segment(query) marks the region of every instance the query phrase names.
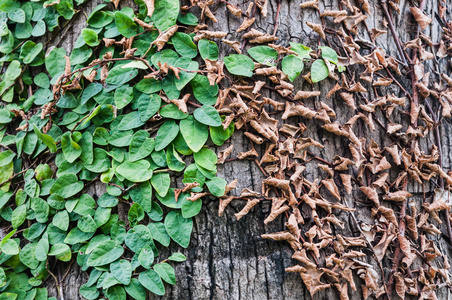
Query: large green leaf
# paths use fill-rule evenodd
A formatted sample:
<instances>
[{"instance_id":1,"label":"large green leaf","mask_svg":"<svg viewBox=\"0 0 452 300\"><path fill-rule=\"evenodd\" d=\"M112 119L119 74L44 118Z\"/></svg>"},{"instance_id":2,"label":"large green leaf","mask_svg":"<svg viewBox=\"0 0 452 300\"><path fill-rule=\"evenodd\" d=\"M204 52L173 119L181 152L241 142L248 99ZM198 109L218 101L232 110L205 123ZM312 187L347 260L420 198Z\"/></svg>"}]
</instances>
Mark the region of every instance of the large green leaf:
<instances>
[{"instance_id":1,"label":"large green leaf","mask_svg":"<svg viewBox=\"0 0 452 300\"><path fill-rule=\"evenodd\" d=\"M129 147L129 161L132 162L145 158L151 154L155 147L155 143L154 139L150 138L149 132L142 130L138 130L133 136L131 143Z\"/></svg>"},{"instance_id":2,"label":"large green leaf","mask_svg":"<svg viewBox=\"0 0 452 300\"><path fill-rule=\"evenodd\" d=\"M164 222L166 230L171 238L183 248L187 248L189 244L190 240L191 233L193 226L193 221L191 218L185 219L180 211L172 211L167 214Z\"/></svg>"},{"instance_id":3,"label":"large green leaf","mask_svg":"<svg viewBox=\"0 0 452 300\"><path fill-rule=\"evenodd\" d=\"M116 168L116 172L128 180L134 182L143 182L148 180L152 177L153 173L150 167L150 163L145 160L139 160L134 162L126 161L120 165Z\"/></svg>"},{"instance_id":4,"label":"large green leaf","mask_svg":"<svg viewBox=\"0 0 452 300\"><path fill-rule=\"evenodd\" d=\"M164 295L165 293L165 289L162 281L158 273L151 269L140 273L139 278L138 278L140 283L147 289L153 293L157 295Z\"/></svg>"},{"instance_id":5,"label":"large green leaf","mask_svg":"<svg viewBox=\"0 0 452 300\"><path fill-rule=\"evenodd\" d=\"M101 243L95 248L93 250L90 254L86 263L89 266L100 266L108 264L113 262L120 257L124 253L124 249L121 245L117 245L115 241L110 240Z\"/></svg>"},{"instance_id":6,"label":"large green leaf","mask_svg":"<svg viewBox=\"0 0 452 300\"><path fill-rule=\"evenodd\" d=\"M185 119L180 121L180 131L189 148L194 152L198 152L202 148L206 142L208 138L208 126L205 125L194 119L193 116L190 116Z\"/></svg>"},{"instance_id":7,"label":"large green leaf","mask_svg":"<svg viewBox=\"0 0 452 300\"><path fill-rule=\"evenodd\" d=\"M50 189L50 193L53 194L57 194L61 196L66 199L70 197L75 195L82 190L84 186L83 182L79 181L78 180L77 176L73 174L65 174L61 176L54 182L54 183Z\"/></svg>"},{"instance_id":8,"label":"large green leaf","mask_svg":"<svg viewBox=\"0 0 452 300\"><path fill-rule=\"evenodd\" d=\"M169 120L162 124L158 131L157 130L157 135L155 139L155 150L158 151L162 150L170 144L176 137L179 131L179 126L174 122L176 121Z\"/></svg>"},{"instance_id":9,"label":"large green leaf","mask_svg":"<svg viewBox=\"0 0 452 300\"><path fill-rule=\"evenodd\" d=\"M115 15L115 23L117 28L119 32L120 33L127 38L131 38L137 34L137 26L131 17L130 17L124 13L116 10Z\"/></svg>"},{"instance_id":10,"label":"large green leaf","mask_svg":"<svg viewBox=\"0 0 452 300\"><path fill-rule=\"evenodd\" d=\"M222 122L221 118L218 112L213 106L208 105L204 105L201 107L196 109L193 114L195 119L199 122L206 125L213 126L221 126Z\"/></svg>"},{"instance_id":11,"label":"large green leaf","mask_svg":"<svg viewBox=\"0 0 452 300\"><path fill-rule=\"evenodd\" d=\"M179 0L154 0L154 11L152 17L154 23L158 30L163 31L167 30L170 27L176 24L176 21L179 14L180 7Z\"/></svg>"}]
</instances>

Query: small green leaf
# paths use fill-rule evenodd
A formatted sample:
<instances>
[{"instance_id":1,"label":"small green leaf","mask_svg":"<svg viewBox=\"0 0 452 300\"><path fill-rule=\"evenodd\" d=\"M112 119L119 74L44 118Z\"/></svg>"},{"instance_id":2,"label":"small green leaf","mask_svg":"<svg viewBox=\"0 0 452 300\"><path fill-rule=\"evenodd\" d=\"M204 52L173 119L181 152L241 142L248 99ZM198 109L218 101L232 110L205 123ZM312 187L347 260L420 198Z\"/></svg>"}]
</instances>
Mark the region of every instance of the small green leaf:
<instances>
[{"instance_id":1,"label":"small green leaf","mask_svg":"<svg viewBox=\"0 0 452 300\"><path fill-rule=\"evenodd\" d=\"M64 155L67 161L70 163L74 162L80 156L82 152L81 147L73 140L72 135L70 132L66 132L61 138L61 145L63 152Z\"/></svg>"},{"instance_id":2,"label":"small green leaf","mask_svg":"<svg viewBox=\"0 0 452 300\"><path fill-rule=\"evenodd\" d=\"M319 59L315 60L311 67L311 79L313 83L316 83L323 80L328 77L329 72L328 68L323 60Z\"/></svg>"},{"instance_id":3,"label":"small green leaf","mask_svg":"<svg viewBox=\"0 0 452 300\"><path fill-rule=\"evenodd\" d=\"M86 28L85 28L81 30L81 35L83 39L88 46L94 47L98 45L99 45L100 41L99 42L98 34L94 30Z\"/></svg>"},{"instance_id":4,"label":"small green leaf","mask_svg":"<svg viewBox=\"0 0 452 300\"><path fill-rule=\"evenodd\" d=\"M329 47L325 46L320 46L319 49L321 49L322 58L326 59L332 63L338 65L338 56L336 52L337 51L335 51Z\"/></svg>"},{"instance_id":5,"label":"small green leaf","mask_svg":"<svg viewBox=\"0 0 452 300\"><path fill-rule=\"evenodd\" d=\"M289 55L285 57L284 57L281 63L282 71L289 77L290 81L293 81L299 76L303 69L303 62L301 59L294 55Z\"/></svg>"},{"instance_id":6,"label":"small green leaf","mask_svg":"<svg viewBox=\"0 0 452 300\"><path fill-rule=\"evenodd\" d=\"M227 69L230 73L235 75L242 76L250 77L253 75L254 65L253 61L247 56L246 55L238 54L231 54L231 55L224 57L224 63Z\"/></svg>"},{"instance_id":7,"label":"small green leaf","mask_svg":"<svg viewBox=\"0 0 452 300\"><path fill-rule=\"evenodd\" d=\"M165 197L168 192L171 183L171 179L169 173L164 172L166 173L160 172L162 173L155 173L151 179L151 183L154 188L159 196L164 197Z\"/></svg>"},{"instance_id":8,"label":"small green leaf","mask_svg":"<svg viewBox=\"0 0 452 300\"><path fill-rule=\"evenodd\" d=\"M211 150L207 148L202 148L201 150L193 155L195 160L196 164L206 169L211 171L216 169L217 157L217 156L214 151Z\"/></svg>"},{"instance_id":9,"label":"small green leaf","mask_svg":"<svg viewBox=\"0 0 452 300\"><path fill-rule=\"evenodd\" d=\"M195 98L201 103L205 105L212 105L216 104L219 88L217 84L211 85L207 77L203 75L197 74L190 82L193 92Z\"/></svg>"},{"instance_id":10,"label":"small green leaf","mask_svg":"<svg viewBox=\"0 0 452 300\"><path fill-rule=\"evenodd\" d=\"M175 49L180 55L184 57L193 58L197 56L197 48L195 44L193 42L191 37L187 34L181 32L177 32L172 36L171 40L173 44Z\"/></svg>"},{"instance_id":11,"label":"small green leaf","mask_svg":"<svg viewBox=\"0 0 452 300\"><path fill-rule=\"evenodd\" d=\"M269 66L276 66L276 62L278 57L278 52L274 49L270 47L266 46L258 46L248 49L247 51L250 56L258 62Z\"/></svg>"},{"instance_id":12,"label":"small green leaf","mask_svg":"<svg viewBox=\"0 0 452 300\"><path fill-rule=\"evenodd\" d=\"M206 184L210 192L215 196L220 197L224 196L225 192L225 188L227 184L226 180L222 179L224 178L217 177L213 177L212 179L207 181Z\"/></svg>"},{"instance_id":13,"label":"small green leaf","mask_svg":"<svg viewBox=\"0 0 452 300\"><path fill-rule=\"evenodd\" d=\"M186 260L186 256L183 254L179 252L175 252L177 253L173 253L168 259L172 261L181 262L185 261Z\"/></svg>"},{"instance_id":14,"label":"small green leaf","mask_svg":"<svg viewBox=\"0 0 452 300\"><path fill-rule=\"evenodd\" d=\"M198 48L201 56L205 61L205 59L214 60L214 61L218 60L218 56L219 52L217 44L213 41L208 40L204 39L200 39L198 43Z\"/></svg>"},{"instance_id":15,"label":"small green leaf","mask_svg":"<svg viewBox=\"0 0 452 300\"><path fill-rule=\"evenodd\" d=\"M308 54L311 53L313 51L312 49L301 44L293 42L290 42L291 50L295 51L298 55L298 58L303 59L309 59L312 57Z\"/></svg>"},{"instance_id":16,"label":"small green leaf","mask_svg":"<svg viewBox=\"0 0 452 300\"><path fill-rule=\"evenodd\" d=\"M213 106L208 105L204 105L201 107L196 109L193 114L195 119L199 122L206 125L213 126L221 126L222 122L221 118L218 112Z\"/></svg>"}]
</instances>

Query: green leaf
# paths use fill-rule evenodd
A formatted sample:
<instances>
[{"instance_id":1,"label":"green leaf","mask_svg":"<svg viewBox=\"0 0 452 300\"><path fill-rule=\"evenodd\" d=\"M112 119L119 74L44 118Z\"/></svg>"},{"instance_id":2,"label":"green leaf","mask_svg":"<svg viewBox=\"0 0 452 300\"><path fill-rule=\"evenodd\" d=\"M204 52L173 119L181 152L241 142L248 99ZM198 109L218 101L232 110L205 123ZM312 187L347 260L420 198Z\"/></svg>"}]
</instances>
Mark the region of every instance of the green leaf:
<instances>
[{"instance_id":1,"label":"green leaf","mask_svg":"<svg viewBox=\"0 0 452 300\"><path fill-rule=\"evenodd\" d=\"M153 293L157 295L164 295L165 293L165 289L162 281L158 273L151 269L140 273L139 278L138 278L140 283L147 289Z\"/></svg>"},{"instance_id":2,"label":"green leaf","mask_svg":"<svg viewBox=\"0 0 452 300\"><path fill-rule=\"evenodd\" d=\"M183 248L187 248L188 247L193 226L193 221L191 218L185 219L180 211L172 211L167 214L164 222L166 230L170 237Z\"/></svg>"},{"instance_id":3,"label":"green leaf","mask_svg":"<svg viewBox=\"0 0 452 300\"><path fill-rule=\"evenodd\" d=\"M187 34L180 32L176 32L171 38L171 42L172 42L175 49L180 55L184 57L193 58L197 56L197 48L195 44L193 42L191 37Z\"/></svg>"},{"instance_id":4,"label":"green leaf","mask_svg":"<svg viewBox=\"0 0 452 300\"><path fill-rule=\"evenodd\" d=\"M137 30L138 28L133 19L124 13L116 10L115 15L115 22L118 32L127 38L131 38L135 36L137 34Z\"/></svg>"},{"instance_id":5,"label":"green leaf","mask_svg":"<svg viewBox=\"0 0 452 300\"><path fill-rule=\"evenodd\" d=\"M217 177L213 177L212 179L207 181L206 184L210 192L215 196L220 197L224 196L225 192L225 188L227 184L226 180L222 179L224 178Z\"/></svg>"},{"instance_id":6,"label":"green leaf","mask_svg":"<svg viewBox=\"0 0 452 300\"><path fill-rule=\"evenodd\" d=\"M151 234L153 239L157 241L165 247L168 247L170 243L170 237L166 231L164 224L159 222L160 223L149 223L147 226L150 231Z\"/></svg>"},{"instance_id":7,"label":"green leaf","mask_svg":"<svg viewBox=\"0 0 452 300\"><path fill-rule=\"evenodd\" d=\"M173 267L167 263L162 263L154 265L154 269L163 280L172 285L174 285L176 283L176 279L175 272Z\"/></svg>"},{"instance_id":8,"label":"green leaf","mask_svg":"<svg viewBox=\"0 0 452 300\"><path fill-rule=\"evenodd\" d=\"M313 51L312 49L301 44L293 42L290 42L291 50L295 51L298 55L298 58L303 59L309 59L312 57L308 54L311 53Z\"/></svg>"},{"instance_id":9,"label":"green leaf","mask_svg":"<svg viewBox=\"0 0 452 300\"><path fill-rule=\"evenodd\" d=\"M42 142L48 147L50 152L53 153L54 153L57 151L56 144L54 140L50 135L41 133L39 129L35 126L37 125L33 125L33 128L35 133Z\"/></svg>"},{"instance_id":10,"label":"green leaf","mask_svg":"<svg viewBox=\"0 0 452 300\"><path fill-rule=\"evenodd\" d=\"M110 270L113 276L122 284L126 285L130 284L132 276L132 266L130 262L126 260L122 259L116 261L110 265Z\"/></svg>"},{"instance_id":11,"label":"green leaf","mask_svg":"<svg viewBox=\"0 0 452 300\"><path fill-rule=\"evenodd\" d=\"M98 298L100 294L96 286L94 286L88 287L87 284L85 284L81 286L79 290L80 294L80 295L89 300L93 300L98 299Z\"/></svg>"},{"instance_id":12,"label":"green leaf","mask_svg":"<svg viewBox=\"0 0 452 300\"><path fill-rule=\"evenodd\" d=\"M165 173L161 172L162 173L155 173L151 179L151 183L154 188L159 196L164 197L165 197L168 192L171 182L170 176L169 173Z\"/></svg>"},{"instance_id":13,"label":"green leaf","mask_svg":"<svg viewBox=\"0 0 452 300\"><path fill-rule=\"evenodd\" d=\"M123 287L119 285L114 285L116 286L112 286L107 289L106 295L109 300L121 300L126 299L126 293Z\"/></svg>"},{"instance_id":14,"label":"green leaf","mask_svg":"<svg viewBox=\"0 0 452 300\"><path fill-rule=\"evenodd\" d=\"M177 23L176 22L179 12L180 8L179 0L154 0L154 11L152 15L152 19L154 23L158 30L162 31L166 30Z\"/></svg>"},{"instance_id":15,"label":"green leaf","mask_svg":"<svg viewBox=\"0 0 452 300\"><path fill-rule=\"evenodd\" d=\"M147 269L150 269L151 266L154 261L154 255L153 251L149 245L145 245L141 250L138 257L138 260L143 267Z\"/></svg>"},{"instance_id":16,"label":"green leaf","mask_svg":"<svg viewBox=\"0 0 452 300\"><path fill-rule=\"evenodd\" d=\"M134 182L143 182L148 180L152 177L153 173L150 167L150 163L145 160L139 160L134 162L126 161L120 165L116 168L116 172L128 180Z\"/></svg>"},{"instance_id":17,"label":"green leaf","mask_svg":"<svg viewBox=\"0 0 452 300\"><path fill-rule=\"evenodd\" d=\"M164 117L162 118L174 119L178 120L187 118L188 116L188 112L187 114L181 111L175 104L171 103L170 104L163 106L160 110L160 116Z\"/></svg>"},{"instance_id":18,"label":"green leaf","mask_svg":"<svg viewBox=\"0 0 452 300\"><path fill-rule=\"evenodd\" d=\"M24 10L23 10L19 8L14 8L8 12L8 18L12 21L18 23L24 23L25 21L26 16Z\"/></svg>"},{"instance_id":19,"label":"green leaf","mask_svg":"<svg viewBox=\"0 0 452 300\"><path fill-rule=\"evenodd\" d=\"M96 46L100 43L97 32L93 30L88 28L84 28L81 32L81 35L83 39L88 46L94 47Z\"/></svg>"},{"instance_id":20,"label":"green leaf","mask_svg":"<svg viewBox=\"0 0 452 300\"><path fill-rule=\"evenodd\" d=\"M134 203L130 208L128 212L128 219L131 226L134 226L142 220L143 220L145 216L143 208L137 203Z\"/></svg>"},{"instance_id":21,"label":"green leaf","mask_svg":"<svg viewBox=\"0 0 452 300\"><path fill-rule=\"evenodd\" d=\"M208 126L205 125L196 120L191 115L185 119L180 121L180 131L189 148L194 152L198 152L202 148L206 142L208 138Z\"/></svg>"},{"instance_id":22,"label":"green leaf","mask_svg":"<svg viewBox=\"0 0 452 300\"><path fill-rule=\"evenodd\" d=\"M303 62L301 59L294 55L289 55L285 57L284 57L281 63L282 69L283 72L289 77L290 81L293 81L299 76L303 69Z\"/></svg>"},{"instance_id":23,"label":"green leaf","mask_svg":"<svg viewBox=\"0 0 452 300\"><path fill-rule=\"evenodd\" d=\"M19 246L15 240L11 239L8 240L0 245L0 248L1 252L7 255L15 255L19 254Z\"/></svg>"},{"instance_id":24,"label":"green leaf","mask_svg":"<svg viewBox=\"0 0 452 300\"><path fill-rule=\"evenodd\" d=\"M26 205L20 205L12 212L11 219L11 223L14 229L16 229L21 225L22 225L26 218L27 212L27 210Z\"/></svg>"},{"instance_id":25,"label":"green leaf","mask_svg":"<svg viewBox=\"0 0 452 300\"><path fill-rule=\"evenodd\" d=\"M323 80L328 77L329 72L328 68L323 60L319 59L315 60L311 67L311 79L313 83L316 83Z\"/></svg>"},{"instance_id":26,"label":"green leaf","mask_svg":"<svg viewBox=\"0 0 452 300\"><path fill-rule=\"evenodd\" d=\"M235 75L242 76L250 77L253 75L254 65L253 61L247 56L246 55L238 54L231 54L231 55L224 57L224 63L227 69L230 73Z\"/></svg>"},{"instance_id":27,"label":"green leaf","mask_svg":"<svg viewBox=\"0 0 452 300\"><path fill-rule=\"evenodd\" d=\"M159 151L162 150L168 146L176 137L179 131L179 126L174 122L176 121L169 120L162 124L157 132L157 134L155 140L155 151Z\"/></svg>"},{"instance_id":28,"label":"green leaf","mask_svg":"<svg viewBox=\"0 0 452 300\"><path fill-rule=\"evenodd\" d=\"M80 146L73 140L72 135L70 132L66 132L61 138L61 145L63 153L67 161L70 163L74 162L81 155L82 151Z\"/></svg>"},{"instance_id":29,"label":"green leaf","mask_svg":"<svg viewBox=\"0 0 452 300\"><path fill-rule=\"evenodd\" d=\"M41 43L37 44L31 41L27 41L22 45L20 55L20 59L26 64L31 64L35 59L41 52L43 48L43 44Z\"/></svg>"},{"instance_id":30,"label":"green leaf","mask_svg":"<svg viewBox=\"0 0 452 300\"><path fill-rule=\"evenodd\" d=\"M219 52L217 44L213 41L208 40L204 39L200 39L198 43L198 48L201 56L205 61L205 59L214 60L214 61L218 60L218 56Z\"/></svg>"},{"instance_id":31,"label":"green leaf","mask_svg":"<svg viewBox=\"0 0 452 300\"><path fill-rule=\"evenodd\" d=\"M270 47L266 46L257 46L251 48L247 50L248 54L255 60L260 63L263 64L270 66L276 66L276 62L278 57L278 52L274 49Z\"/></svg>"},{"instance_id":32,"label":"green leaf","mask_svg":"<svg viewBox=\"0 0 452 300\"><path fill-rule=\"evenodd\" d=\"M193 155L196 164L206 169L211 171L216 169L217 157L217 155L211 150L207 148L202 148L201 150Z\"/></svg>"},{"instance_id":33,"label":"green leaf","mask_svg":"<svg viewBox=\"0 0 452 300\"><path fill-rule=\"evenodd\" d=\"M219 88L217 84L211 86L207 77L199 74L197 74L190 82L193 92L195 98L201 103L205 105L214 105L216 102Z\"/></svg>"},{"instance_id":34,"label":"green leaf","mask_svg":"<svg viewBox=\"0 0 452 300\"><path fill-rule=\"evenodd\" d=\"M133 79L138 75L138 70L136 69L124 69L120 67L122 66L118 66L116 67L115 67L109 71L108 76L105 82L109 84L118 86L123 85Z\"/></svg>"},{"instance_id":35,"label":"green leaf","mask_svg":"<svg viewBox=\"0 0 452 300\"><path fill-rule=\"evenodd\" d=\"M201 107L196 109L193 114L195 119L201 123L206 125L213 126L221 126L222 122L221 118L218 112L213 106L208 105L204 105Z\"/></svg>"},{"instance_id":36,"label":"green leaf","mask_svg":"<svg viewBox=\"0 0 452 300\"><path fill-rule=\"evenodd\" d=\"M115 102L117 109L121 109L127 106L133 99L133 88L126 85L124 85L115 90L114 96Z\"/></svg>"},{"instance_id":37,"label":"green leaf","mask_svg":"<svg viewBox=\"0 0 452 300\"><path fill-rule=\"evenodd\" d=\"M150 138L148 132L144 130L138 130L133 136L131 143L129 147L129 161L132 162L148 157L154 149L155 143L154 139Z\"/></svg>"},{"instance_id":38,"label":"green leaf","mask_svg":"<svg viewBox=\"0 0 452 300\"><path fill-rule=\"evenodd\" d=\"M10 150L8 150L0 152L0 166L4 166L10 164L13 160L15 156L15 153Z\"/></svg>"},{"instance_id":39,"label":"green leaf","mask_svg":"<svg viewBox=\"0 0 452 300\"><path fill-rule=\"evenodd\" d=\"M84 186L83 182L79 181L78 180L77 176L74 174L64 174L59 177L55 182L50 189L50 193L53 194L57 194L66 199L71 197L75 195L82 190Z\"/></svg>"},{"instance_id":40,"label":"green leaf","mask_svg":"<svg viewBox=\"0 0 452 300\"><path fill-rule=\"evenodd\" d=\"M180 157L175 149L173 144L171 144L168 148L166 152L166 156L168 167L171 170L177 172L181 172L185 167L185 163Z\"/></svg>"},{"instance_id":41,"label":"green leaf","mask_svg":"<svg viewBox=\"0 0 452 300\"><path fill-rule=\"evenodd\" d=\"M182 204L181 208L182 216L185 218L190 218L195 216L200 212L202 205L202 200L200 199L193 201L187 200L187 197L184 197L180 200L182 200Z\"/></svg>"},{"instance_id":42,"label":"green leaf","mask_svg":"<svg viewBox=\"0 0 452 300\"><path fill-rule=\"evenodd\" d=\"M212 125L210 128L210 136L212 141L215 145L219 146L223 145L223 143L231 137L234 132L235 128L235 126L233 122L231 122L226 130L223 129L223 126L213 127Z\"/></svg>"},{"instance_id":43,"label":"green leaf","mask_svg":"<svg viewBox=\"0 0 452 300\"><path fill-rule=\"evenodd\" d=\"M48 254L50 256L54 256L58 259L65 262L70 261L72 255L71 250L69 246L63 243L59 243L52 246Z\"/></svg>"},{"instance_id":44,"label":"green leaf","mask_svg":"<svg viewBox=\"0 0 452 300\"><path fill-rule=\"evenodd\" d=\"M77 227L83 232L89 233L94 232L97 230L97 225L93 218L89 215L85 215L80 218L77 223Z\"/></svg>"},{"instance_id":45,"label":"green leaf","mask_svg":"<svg viewBox=\"0 0 452 300\"><path fill-rule=\"evenodd\" d=\"M175 252L177 253L173 253L168 259L172 261L181 262L185 261L186 260L186 256L183 254L179 252Z\"/></svg>"},{"instance_id":46,"label":"green leaf","mask_svg":"<svg viewBox=\"0 0 452 300\"><path fill-rule=\"evenodd\" d=\"M325 46L320 46L319 49L321 49L322 57L322 58L326 59L332 63L338 65L338 56L336 52L332 48Z\"/></svg>"},{"instance_id":47,"label":"green leaf","mask_svg":"<svg viewBox=\"0 0 452 300\"><path fill-rule=\"evenodd\" d=\"M134 278L133 277L130 283L130 284L124 287L127 293L128 294L133 298L137 300L146 300L146 291L144 287L141 284L138 279Z\"/></svg>"},{"instance_id":48,"label":"green leaf","mask_svg":"<svg viewBox=\"0 0 452 300\"><path fill-rule=\"evenodd\" d=\"M152 243L152 238L149 230L146 226L139 224L141 225L136 225L133 229L128 231L125 238L125 243L127 247L129 247L132 251L137 253L146 245L148 245Z\"/></svg>"},{"instance_id":49,"label":"green leaf","mask_svg":"<svg viewBox=\"0 0 452 300\"><path fill-rule=\"evenodd\" d=\"M93 250L90 254L86 263L89 266L100 266L108 264L113 262L117 259L121 257L124 252L124 248L120 245L116 245L115 241L110 240L101 243L97 246Z\"/></svg>"},{"instance_id":50,"label":"green leaf","mask_svg":"<svg viewBox=\"0 0 452 300\"><path fill-rule=\"evenodd\" d=\"M69 227L69 216L67 211L65 210L64 210L55 214L52 221L52 224L63 231L67 231Z\"/></svg>"},{"instance_id":51,"label":"green leaf","mask_svg":"<svg viewBox=\"0 0 452 300\"><path fill-rule=\"evenodd\" d=\"M161 103L161 99L157 94L153 94L149 95L144 94L138 98L138 108L139 116L141 121L144 122L148 121L151 117L155 115L160 108Z\"/></svg>"},{"instance_id":52,"label":"green leaf","mask_svg":"<svg viewBox=\"0 0 452 300\"><path fill-rule=\"evenodd\" d=\"M138 111L134 111L130 113L123 115L123 117L118 127L121 131L126 130L134 129L140 127L146 123L142 122L139 116L139 112Z\"/></svg>"}]
</instances>

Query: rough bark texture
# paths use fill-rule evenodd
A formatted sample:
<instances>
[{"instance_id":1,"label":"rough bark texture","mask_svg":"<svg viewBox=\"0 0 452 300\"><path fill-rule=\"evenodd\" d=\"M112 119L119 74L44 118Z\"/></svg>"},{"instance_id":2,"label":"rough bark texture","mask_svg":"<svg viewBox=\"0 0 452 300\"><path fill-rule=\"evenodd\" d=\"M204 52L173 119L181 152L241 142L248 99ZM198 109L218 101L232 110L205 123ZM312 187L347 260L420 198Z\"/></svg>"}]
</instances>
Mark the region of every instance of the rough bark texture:
<instances>
[{"instance_id":1,"label":"rough bark texture","mask_svg":"<svg viewBox=\"0 0 452 300\"><path fill-rule=\"evenodd\" d=\"M294 264L291 258L292 251L287 244L260 239L261 234L283 230L285 221L281 216L267 226L262 223L269 211L269 203L260 203L245 217L237 222L233 214L239 211L244 205L243 201L233 202L226 210L222 217L218 217L218 200L211 199L205 202L201 213L196 217L192 241L188 249L178 249L174 243L172 250L182 251L188 257L187 261L176 266L177 286L167 286L167 294L159 299L310 299L309 293L304 286L298 274L285 273L284 269ZM300 42L313 47L320 45L319 37L304 22L309 21L318 23L319 18L318 13L311 9L301 10L299 6L300 1L282 0L277 30L278 42L286 47L290 41ZM235 193L239 193L244 188L260 191L263 174L252 160L231 162L219 167L219 175L230 181L238 177L239 181ZM347 142L321 129L315 121L300 120L290 120L294 122L304 122L308 129L305 135L325 144L324 150L312 149L315 154L330 160L334 155L344 155ZM323 95L319 98L335 109L340 123L344 123L354 114L338 97L326 98L326 93L332 88L332 81L327 80L318 85L311 86L300 78L295 82L298 89L320 90ZM411 40L413 36L414 21L409 11L410 1L400 0L402 15L392 15L400 38L404 42ZM208 23L211 28L230 32L229 40L239 39L235 31L242 21L227 12L225 5L220 4L214 12L219 22L215 24ZM77 19L66 28L53 40L53 44L59 43L70 52L80 31L86 24L85 13L79 13ZM78 268L74 262L64 282L64 299L81 299L78 289L87 279L87 275ZM444 120L441 126L443 166L449 172L452 159L452 141L450 137L452 126L450 120ZM254 28L273 34L277 1L271 0L268 7L268 17L264 18L256 12L257 19ZM385 29L382 24L384 18L379 1L371 1L371 13L366 21L370 28ZM370 208L362 205L353 197L346 197L347 205L357 208L356 217L361 220L371 224ZM377 38L377 45L385 49L391 56L398 57L397 50L392 36L388 29L388 33ZM369 132L367 128L362 128L361 136L375 139L380 146L392 143L383 130L377 126L377 131ZM235 157L239 152L249 150L248 139L237 131L230 142L235 146L231 157ZM360 235L348 213L344 212L339 215L346 225L343 235ZM308 163L306 173L309 180L321 177L315 162ZM338 299L339 295L332 289L315 294L314 299ZM438 11L438 0L427 1L426 13L434 18ZM434 42L438 42L441 32L437 21L427 31ZM423 191L421 186L410 183L407 189L421 200ZM321 9L338 9L338 1L326 0L320 3ZM450 247L442 238L436 238L441 251L450 253ZM91 0L83 9L88 15L100 1L100 0ZM423 151L435 142L432 134L422 140ZM90 188L88 192L99 195L105 191L100 184ZM385 275L387 280L392 264L391 260L384 260ZM449 299L449 291L445 288L438 293L438 299ZM233 51L225 45L219 44L222 57ZM341 48L336 39L329 35L328 39L334 48ZM351 299L362 299L360 290L354 292L350 291ZM446 62L440 61L439 72L445 72L447 67ZM360 34L365 39L369 39L364 27L360 25ZM249 2L239 3L231 1L245 11ZM52 280L48 280L48 285L51 290L51 295L56 295ZM329 18L326 25L331 28L338 28ZM371 253L366 251L369 263L375 263ZM406 117L397 111L401 119L399 123L406 124ZM123 0L121 6L136 5ZM410 82L404 82L407 90L411 90ZM268 94L274 99L282 100L275 94ZM390 90L398 95L403 96L398 90ZM66 270L63 265L61 269L61 277ZM161 260L169 253L161 253ZM229 142L222 147L218 151L228 146ZM426 191L432 191L426 185ZM381 120L387 120L380 115ZM256 149L262 153L263 149ZM180 178L175 181L180 183Z\"/></svg>"}]
</instances>

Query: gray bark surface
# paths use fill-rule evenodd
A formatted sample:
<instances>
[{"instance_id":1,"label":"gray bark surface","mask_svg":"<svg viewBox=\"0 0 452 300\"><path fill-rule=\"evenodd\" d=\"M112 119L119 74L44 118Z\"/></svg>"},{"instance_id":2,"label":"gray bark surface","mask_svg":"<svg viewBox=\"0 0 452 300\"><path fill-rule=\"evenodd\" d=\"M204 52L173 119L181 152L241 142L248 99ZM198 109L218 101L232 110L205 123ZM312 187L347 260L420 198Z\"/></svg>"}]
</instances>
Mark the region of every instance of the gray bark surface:
<instances>
[{"instance_id":1,"label":"gray bark surface","mask_svg":"<svg viewBox=\"0 0 452 300\"><path fill-rule=\"evenodd\" d=\"M234 216L245 205L244 201L231 202L222 217L218 217L218 199L209 199L204 202L202 211L195 219L192 240L188 249L182 249L171 243L171 251L181 251L188 257L187 261L176 265L177 284L173 286L166 285L167 293L162 297L151 297L151 299L235 299L255 300L284 299L312 299L297 273L285 273L284 269L295 264L291 257L293 252L288 244L261 239L262 234L285 230L284 225L285 219L282 215L266 226L263 222L270 210L270 203L262 202L253 208L249 214L237 222ZM299 42L316 49L319 44L319 37L304 22L319 23L319 14L311 9L299 9L300 1L282 0L276 36L280 37L277 43L288 47L289 41ZM308 129L304 135L324 144L324 149L311 147L309 151L329 161L336 155L346 156L348 142L321 129L316 121L299 118L290 118L291 124L304 123ZM244 187L260 192L263 174L252 160L230 162L219 166L219 175L229 181L239 179L237 187L232 193L238 195ZM300 76L295 83L297 89L320 90L322 94L317 101L322 100L336 111L339 123L343 124L354 114L336 94L329 99L325 96L334 84L332 80L326 80L313 86L303 81ZM388 33L377 38L377 46L384 48L389 55L398 58L397 50L389 29L383 27L383 15L379 1L371 1L371 12L366 21L370 28L387 29ZM207 20L209 28L229 32L228 40L239 40L241 34L234 33L242 21L228 13L224 4L219 4L214 12L219 22L215 24ZM401 41L406 42L413 38L414 20L409 12L410 1L400 0L401 15L392 14ZM74 262L63 284L64 299L82 299L77 289L89 278ZM444 120L441 125L443 164L445 170L449 172L452 156L451 120ZM82 28L87 25L84 13L79 13L78 17L69 27L60 44L69 54ZM277 1L269 0L267 19L263 18L257 9L254 28L273 34ZM357 209L356 216L360 220L373 224L369 207L359 203L357 194L349 197L341 190L347 204ZM239 152L250 150L248 140L239 130L233 135L232 140L216 150L221 151L232 143L235 147L230 157L236 157ZM358 230L348 212L342 212L337 216L346 223L345 229L336 228L336 232L348 236L359 236ZM392 142L384 131L376 125L377 130L373 132L363 127L360 137L373 138L382 147ZM316 161L310 161L305 172L307 179L323 178L324 174L319 173ZM339 294L332 289L316 293L313 299L339 299ZM434 43L439 41L441 29L437 21L425 33L431 36ZM433 18L438 12L438 0L428 1L425 12ZM408 188L422 204L422 186L410 183ZM338 9L338 1L326 0L320 2L320 9ZM435 141L431 133L421 141L422 149L427 151ZM102 184L95 184L87 191L91 194L101 195L105 190ZM440 237L436 239L441 251L450 253L451 247ZM406 116L397 111L392 116L399 124L407 124ZM101 0L92 0L83 9L88 15ZM228 46L219 43L221 57L234 52ZM387 279L393 262L386 259L383 264ZM438 294L438 299L449 299L449 293L444 287ZM355 293L350 290L350 299L362 299L362 294L359 288ZM53 279L47 281L51 296L56 296ZM327 34L333 48L341 48L337 39ZM369 40L365 27L359 26L360 37ZM440 60L439 72L447 72L447 62ZM266 91L268 97L281 101L285 101L275 93ZM331 18L326 18L326 26L337 29L338 25L333 23ZM368 263L375 264L375 260L369 251L365 251ZM240 2L230 1L246 11L247 1ZM134 2L122 0L121 6L135 6ZM404 96L397 88L386 92ZM401 83L411 92L411 85L409 81ZM169 252L161 251L160 260L168 256ZM53 40L53 44L60 43L61 34ZM63 265L60 270L63 275L69 265ZM309 212L304 212L309 228ZM305 102L313 108L313 99ZM180 186L182 178L176 178L175 182ZM385 125L386 119L377 113ZM256 148L260 154L266 149ZM434 188L426 186L426 193ZM447 232L443 224L440 230Z\"/></svg>"}]
</instances>

